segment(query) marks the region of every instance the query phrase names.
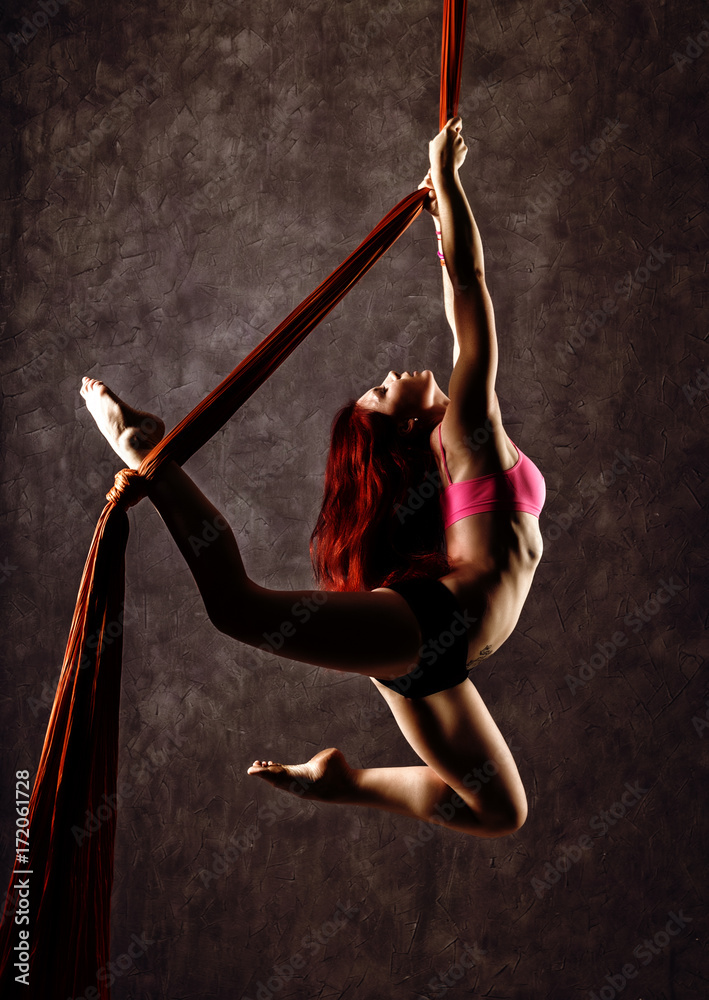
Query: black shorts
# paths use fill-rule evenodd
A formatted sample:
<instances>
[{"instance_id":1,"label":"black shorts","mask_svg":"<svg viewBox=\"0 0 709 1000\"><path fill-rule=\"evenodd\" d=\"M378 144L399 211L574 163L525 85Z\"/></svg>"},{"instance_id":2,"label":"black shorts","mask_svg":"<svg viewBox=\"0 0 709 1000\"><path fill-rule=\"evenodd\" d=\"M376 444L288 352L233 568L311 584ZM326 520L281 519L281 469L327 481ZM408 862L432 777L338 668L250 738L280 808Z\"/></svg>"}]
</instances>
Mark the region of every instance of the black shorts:
<instances>
[{"instance_id":1,"label":"black shorts","mask_svg":"<svg viewBox=\"0 0 709 1000\"><path fill-rule=\"evenodd\" d=\"M386 586L400 594L407 602L415 615L421 631L422 643L419 649L419 659L410 672L394 680L376 679L383 685L409 698L424 697L456 686L467 678L468 627L477 620L464 613L457 599L447 587L438 580L424 578L408 580Z\"/></svg>"}]
</instances>

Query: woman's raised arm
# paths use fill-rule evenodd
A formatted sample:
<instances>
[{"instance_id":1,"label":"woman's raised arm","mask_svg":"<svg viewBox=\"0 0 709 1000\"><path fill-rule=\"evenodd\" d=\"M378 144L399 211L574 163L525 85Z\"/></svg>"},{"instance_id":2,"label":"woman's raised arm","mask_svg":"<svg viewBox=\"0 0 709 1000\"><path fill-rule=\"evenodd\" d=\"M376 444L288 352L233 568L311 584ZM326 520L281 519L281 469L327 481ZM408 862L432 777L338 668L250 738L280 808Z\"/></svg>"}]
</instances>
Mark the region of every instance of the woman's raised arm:
<instances>
[{"instance_id":1,"label":"woman's raised arm","mask_svg":"<svg viewBox=\"0 0 709 1000\"><path fill-rule=\"evenodd\" d=\"M453 326L459 353L455 363L448 394L451 400L446 417L447 428L465 435L478 426L479 418L488 416L496 404L495 390L498 356L493 305L485 282L483 251L479 231L459 177L459 169L465 159L467 149L461 133L462 123L460 117L448 121L444 128L429 145L430 175L434 187L441 230L442 251L452 291Z\"/></svg>"},{"instance_id":2,"label":"woman's raised arm","mask_svg":"<svg viewBox=\"0 0 709 1000\"><path fill-rule=\"evenodd\" d=\"M443 283L443 294L445 315L453 334L454 343L453 352L453 367L456 363L459 355L458 337L455 325L454 304L454 291L448 271L443 261L441 261L442 266L441 270ZM435 226L440 256L441 240L442 239L440 218L437 201L430 170L419 186L419 190L425 187L430 189L429 196L424 206L427 211L432 215Z\"/></svg>"}]
</instances>

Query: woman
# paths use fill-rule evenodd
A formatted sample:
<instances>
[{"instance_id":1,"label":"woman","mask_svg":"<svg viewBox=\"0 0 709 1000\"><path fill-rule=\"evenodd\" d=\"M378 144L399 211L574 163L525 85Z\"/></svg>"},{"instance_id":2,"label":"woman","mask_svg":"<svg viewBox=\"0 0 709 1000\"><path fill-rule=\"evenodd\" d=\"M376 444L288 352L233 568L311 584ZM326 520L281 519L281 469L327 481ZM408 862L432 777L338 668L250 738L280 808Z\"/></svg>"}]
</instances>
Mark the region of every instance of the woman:
<instances>
[{"instance_id":1,"label":"woman","mask_svg":"<svg viewBox=\"0 0 709 1000\"><path fill-rule=\"evenodd\" d=\"M430 170L420 187L432 188L427 204L439 235L446 315L454 333L454 367L447 397L429 372L389 373L383 382L343 409L335 420L323 508L313 535L316 573L328 586L320 591L272 591L247 577L232 530L180 467L170 462L151 483L149 495L190 566L213 624L225 634L257 648L278 627L278 656L371 677L423 766L352 769L337 748L324 749L305 764L287 766L257 759L248 771L283 789L318 800L376 807L489 839L519 830L527 815L526 794L510 751L466 671L496 651L515 628L542 552L538 515L544 500L544 480L534 465L511 443L504 430L495 389L497 349L493 309L485 284L481 240L458 175L467 152L457 116L429 144ZM159 418L127 406L101 382L84 378L81 392L101 431L128 466L135 469L165 431ZM433 543L441 519L419 518L417 531L408 531L409 516L426 495L420 473L446 486L442 493L446 555ZM205 523L219 528L216 542L193 544L205 534ZM388 464L397 483L398 503L382 470ZM365 505L365 516L352 511L352 496ZM294 604L312 611L293 619ZM348 474L337 478L343 462L350 465Z\"/></svg>"}]
</instances>

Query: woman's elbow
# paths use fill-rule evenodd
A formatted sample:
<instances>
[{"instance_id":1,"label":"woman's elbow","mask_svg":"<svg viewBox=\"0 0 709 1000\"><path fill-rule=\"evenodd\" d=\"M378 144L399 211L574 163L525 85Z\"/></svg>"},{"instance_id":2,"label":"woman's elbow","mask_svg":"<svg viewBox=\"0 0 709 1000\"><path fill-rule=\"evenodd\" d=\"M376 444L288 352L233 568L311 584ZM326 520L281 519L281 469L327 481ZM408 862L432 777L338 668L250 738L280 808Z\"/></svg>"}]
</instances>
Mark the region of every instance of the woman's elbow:
<instances>
[{"instance_id":1,"label":"woman's elbow","mask_svg":"<svg viewBox=\"0 0 709 1000\"><path fill-rule=\"evenodd\" d=\"M455 272L451 279L455 295L463 295L467 293L472 289L476 292L485 289L485 273L483 265L477 265Z\"/></svg>"}]
</instances>

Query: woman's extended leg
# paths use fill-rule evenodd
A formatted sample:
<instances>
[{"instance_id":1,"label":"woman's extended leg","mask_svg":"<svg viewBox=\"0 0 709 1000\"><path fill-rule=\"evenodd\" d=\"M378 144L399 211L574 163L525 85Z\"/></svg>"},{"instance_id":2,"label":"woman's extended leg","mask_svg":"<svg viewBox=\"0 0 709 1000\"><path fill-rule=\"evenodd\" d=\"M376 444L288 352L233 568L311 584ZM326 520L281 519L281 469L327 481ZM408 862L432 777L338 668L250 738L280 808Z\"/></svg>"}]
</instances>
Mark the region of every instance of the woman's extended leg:
<instances>
[{"instance_id":1,"label":"woman's extended leg","mask_svg":"<svg viewBox=\"0 0 709 1000\"><path fill-rule=\"evenodd\" d=\"M224 518L176 463L169 462L151 484L149 496L173 536L194 577L211 621L223 632L253 647L264 647L285 658L349 672L392 679L408 672L417 662L422 633L406 601L394 591L343 593L313 590L279 591L260 587L247 576L233 532ZM165 431L158 417L130 408L101 382L85 378L81 392L102 433L127 465L135 469ZM147 426L155 429L148 434L140 429Z\"/></svg>"}]
</instances>

